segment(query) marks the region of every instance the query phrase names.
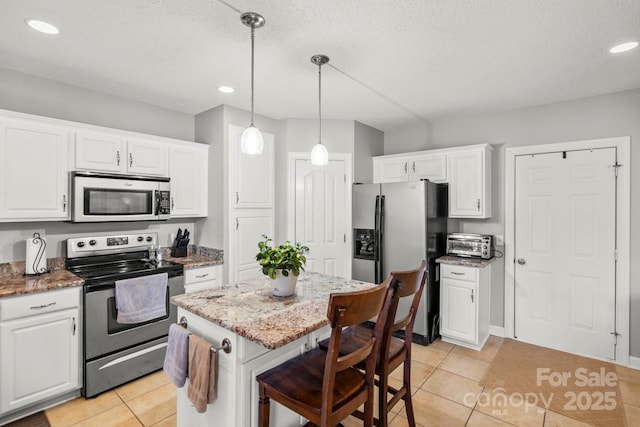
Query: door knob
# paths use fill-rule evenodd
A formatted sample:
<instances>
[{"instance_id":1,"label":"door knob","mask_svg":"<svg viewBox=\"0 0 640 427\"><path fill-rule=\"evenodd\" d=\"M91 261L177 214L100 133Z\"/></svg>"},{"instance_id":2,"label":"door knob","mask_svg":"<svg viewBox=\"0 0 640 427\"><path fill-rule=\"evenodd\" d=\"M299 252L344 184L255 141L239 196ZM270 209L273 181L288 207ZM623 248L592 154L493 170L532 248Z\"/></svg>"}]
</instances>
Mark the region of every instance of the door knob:
<instances>
[{"instance_id":1,"label":"door knob","mask_svg":"<svg viewBox=\"0 0 640 427\"><path fill-rule=\"evenodd\" d=\"M522 258L520 258L517 260L518 264L523 265L527 264L526 263L526 260Z\"/></svg>"}]
</instances>

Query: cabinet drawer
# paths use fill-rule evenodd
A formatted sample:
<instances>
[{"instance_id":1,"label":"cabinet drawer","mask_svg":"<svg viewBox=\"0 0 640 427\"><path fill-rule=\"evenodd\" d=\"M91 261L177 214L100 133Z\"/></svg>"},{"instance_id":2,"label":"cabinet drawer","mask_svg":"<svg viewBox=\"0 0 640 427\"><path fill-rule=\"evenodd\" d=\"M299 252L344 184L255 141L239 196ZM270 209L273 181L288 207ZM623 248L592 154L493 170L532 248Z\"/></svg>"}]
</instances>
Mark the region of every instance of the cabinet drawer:
<instances>
[{"instance_id":1,"label":"cabinet drawer","mask_svg":"<svg viewBox=\"0 0 640 427\"><path fill-rule=\"evenodd\" d=\"M80 288L69 289L53 291L24 295L2 299L0 301L0 321L4 321L24 317L57 311L70 308L78 307L80 302Z\"/></svg>"},{"instance_id":2,"label":"cabinet drawer","mask_svg":"<svg viewBox=\"0 0 640 427\"><path fill-rule=\"evenodd\" d=\"M453 265L443 264L442 267L442 277L447 278L461 280L476 282L478 279L478 269L474 267L470 267Z\"/></svg>"},{"instance_id":3,"label":"cabinet drawer","mask_svg":"<svg viewBox=\"0 0 640 427\"><path fill-rule=\"evenodd\" d=\"M211 266L189 269L185 270L185 285L189 285L195 283L203 282L204 281L219 280L218 273L221 267L216 265L215 266Z\"/></svg>"}]
</instances>

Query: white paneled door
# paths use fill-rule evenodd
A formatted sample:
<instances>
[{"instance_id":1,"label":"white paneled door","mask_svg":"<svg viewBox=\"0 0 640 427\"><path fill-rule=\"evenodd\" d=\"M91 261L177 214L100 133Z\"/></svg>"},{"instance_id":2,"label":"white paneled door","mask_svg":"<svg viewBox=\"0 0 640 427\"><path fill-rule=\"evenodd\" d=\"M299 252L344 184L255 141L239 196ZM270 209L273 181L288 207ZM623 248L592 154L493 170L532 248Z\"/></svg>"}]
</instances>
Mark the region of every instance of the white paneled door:
<instances>
[{"instance_id":1,"label":"white paneled door","mask_svg":"<svg viewBox=\"0 0 640 427\"><path fill-rule=\"evenodd\" d=\"M307 257L307 270L346 278L347 245L346 241L347 225L346 217L348 210L346 170L345 160L331 160L327 166L313 166L310 160L296 159L295 167L295 240L309 247L310 251Z\"/></svg>"},{"instance_id":2,"label":"white paneled door","mask_svg":"<svg viewBox=\"0 0 640 427\"><path fill-rule=\"evenodd\" d=\"M606 359L615 359L616 279L615 275L616 197L616 148L608 148L516 156L515 214L515 337L526 342Z\"/></svg>"}]
</instances>

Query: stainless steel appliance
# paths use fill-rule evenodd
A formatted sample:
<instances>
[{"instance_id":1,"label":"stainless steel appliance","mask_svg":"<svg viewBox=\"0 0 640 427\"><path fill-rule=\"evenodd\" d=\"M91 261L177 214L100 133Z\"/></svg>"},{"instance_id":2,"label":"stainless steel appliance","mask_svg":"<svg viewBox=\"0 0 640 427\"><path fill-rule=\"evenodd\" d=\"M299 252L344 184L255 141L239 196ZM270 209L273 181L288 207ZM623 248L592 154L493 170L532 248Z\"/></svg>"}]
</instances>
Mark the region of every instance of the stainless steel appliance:
<instances>
[{"instance_id":1,"label":"stainless steel appliance","mask_svg":"<svg viewBox=\"0 0 640 427\"><path fill-rule=\"evenodd\" d=\"M162 368L166 350L169 325L176 322L177 308L169 302L171 296L184 293L183 268L181 264L165 261L156 261L154 249L157 245L157 233L76 238L67 239L67 269L85 280L83 295L84 377L83 396L90 397ZM117 311L115 301L115 281L130 278L167 272L168 284L166 306L168 315L145 322L134 324L118 324Z\"/></svg>"},{"instance_id":2,"label":"stainless steel appliance","mask_svg":"<svg viewBox=\"0 0 640 427\"><path fill-rule=\"evenodd\" d=\"M424 181L383 184L354 184L352 193L353 203L354 251L352 261L352 277L357 280L377 283L381 283L391 271L409 270L417 267L424 258L427 262L428 276L414 326L414 341L425 345L431 342L438 336L439 304L439 268L435 262L436 258L445 254L448 210L447 184L436 184ZM398 311L398 317L403 316L408 312L410 302L401 300Z\"/></svg>"},{"instance_id":3,"label":"stainless steel appliance","mask_svg":"<svg viewBox=\"0 0 640 427\"><path fill-rule=\"evenodd\" d=\"M452 233L448 235L447 242L447 254L465 257L473 257L485 259L489 259L495 257L495 247L493 241L493 237L490 235L486 235L466 233Z\"/></svg>"},{"instance_id":4,"label":"stainless steel appliance","mask_svg":"<svg viewBox=\"0 0 640 427\"><path fill-rule=\"evenodd\" d=\"M71 173L71 189L72 199L71 222L146 221L151 220L167 220L170 216L170 179L165 177L156 177L93 173L76 171Z\"/></svg>"}]
</instances>

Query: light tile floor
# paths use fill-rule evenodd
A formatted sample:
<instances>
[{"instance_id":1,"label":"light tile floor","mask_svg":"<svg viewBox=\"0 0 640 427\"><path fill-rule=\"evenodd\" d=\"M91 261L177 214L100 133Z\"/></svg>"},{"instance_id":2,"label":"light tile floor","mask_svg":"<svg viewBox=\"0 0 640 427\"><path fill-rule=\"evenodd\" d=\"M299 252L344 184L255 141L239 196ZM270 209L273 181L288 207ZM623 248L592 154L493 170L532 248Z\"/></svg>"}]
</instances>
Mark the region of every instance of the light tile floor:
<instances>
[{"instance_id":1,"label":"light tile floor","mask_svg":"<svg viewBox=\"0 0 640 427\"><path fill-rule=\"evenodd\" d=\"M543 427L583 427L588 425L562 415L538 408L526 410L524 406L494 408L488 405L479 405L478 401L491 402L491 390L485 389L478 384L502 343L502 339L491 336L480 352L438 341L427 347L414 345L412 351L412 382L414 411L418 427L437 426L498 427L502 426ZM79 398L48 410L46 414L52 427L85 426L113 427L118 426L143 426L166 427L176 426L176 389L164 374L160 371L105 393L94 399ZM620 385L628 426L640 426L640 371L618 366ZM389 427L404 427L408 425L402 402L394 408L390 417ZM398 370L392 374L390 384L397 387L400 383L402 373ZM362 422L350 416L343 423L345 427L361 426Z\"/></svg>"}]
</instances>

